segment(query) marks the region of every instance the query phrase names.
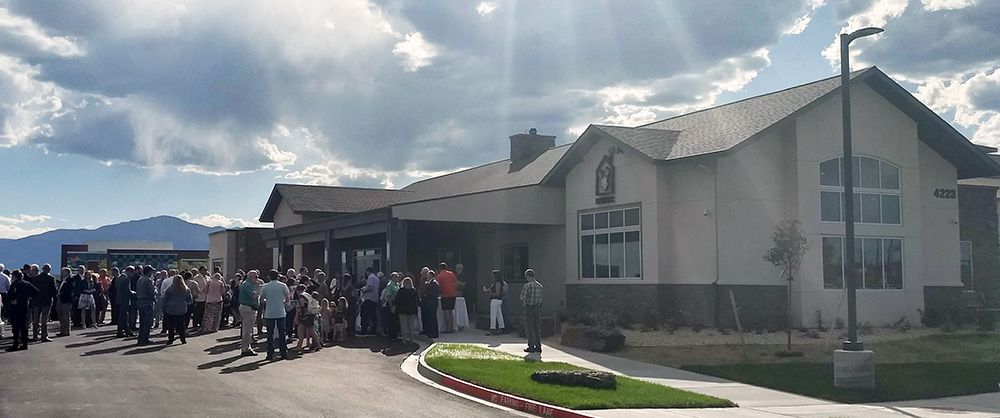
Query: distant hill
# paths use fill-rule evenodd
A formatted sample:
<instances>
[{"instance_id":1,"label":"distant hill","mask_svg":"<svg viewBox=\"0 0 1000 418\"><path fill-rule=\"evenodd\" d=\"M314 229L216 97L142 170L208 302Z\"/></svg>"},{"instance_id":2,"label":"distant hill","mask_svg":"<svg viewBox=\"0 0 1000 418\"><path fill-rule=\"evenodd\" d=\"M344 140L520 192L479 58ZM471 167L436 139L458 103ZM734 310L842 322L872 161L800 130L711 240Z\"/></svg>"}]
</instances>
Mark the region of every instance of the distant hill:
<instances>
[{"instance_id":1,"label":"distant hill","mask_svg":"<svg viewBox=\"0 0 1000 418\"><path fill-rule=\"evenodd\" d=\"M173 243L174 249L183 250L207 250L209 246L208 234L222 228L205 226L188 222L172 216L158 216L146 219L130 221L112 225L103 226L96 229L60 229L18 239L0 239L0 263L4 263L8 269L18 268L25 263L50 264L56 269L60 267L61 244L82 244L86 241L99 240L122 241L165 241Z\"/></svg>"}]
</instances>

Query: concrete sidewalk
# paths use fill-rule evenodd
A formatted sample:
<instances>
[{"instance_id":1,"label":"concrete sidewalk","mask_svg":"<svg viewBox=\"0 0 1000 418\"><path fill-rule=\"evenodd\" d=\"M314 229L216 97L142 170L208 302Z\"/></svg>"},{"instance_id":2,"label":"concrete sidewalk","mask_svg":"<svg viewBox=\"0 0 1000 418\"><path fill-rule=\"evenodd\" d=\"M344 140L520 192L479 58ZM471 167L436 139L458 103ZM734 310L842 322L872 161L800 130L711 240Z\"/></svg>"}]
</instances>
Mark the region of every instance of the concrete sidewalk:
<instances>
[{"instance_id":1,"label":"concrete sidewalk","mask_svg":"<svg viewBox=\"0 0 1000 418\"><path fill-rule=\"evenodd\" d=\"M895 403L883 405L849 405L797 395L672 368L635 361L598 353L562 346L551 341L543 341L543 352L528 354L523 351L526 346L525 340L514 335L486 336L481 330L469 330L462 332L441 335L435 342L477 344L523 357L555 362L563 362L597 370L601 370L703 394L728 399L738 404L740 408L710 409L633 409L585 411L589 414L599 417L617 418L632 417L845 417L871 418L892 417L955 417L958 412L963 418L1000 417L1000 404L991 410L988 406L988 395L970 402L977 407L966 409L959 407L961 401L936 400Z\"/></svg>"}]
</instances>

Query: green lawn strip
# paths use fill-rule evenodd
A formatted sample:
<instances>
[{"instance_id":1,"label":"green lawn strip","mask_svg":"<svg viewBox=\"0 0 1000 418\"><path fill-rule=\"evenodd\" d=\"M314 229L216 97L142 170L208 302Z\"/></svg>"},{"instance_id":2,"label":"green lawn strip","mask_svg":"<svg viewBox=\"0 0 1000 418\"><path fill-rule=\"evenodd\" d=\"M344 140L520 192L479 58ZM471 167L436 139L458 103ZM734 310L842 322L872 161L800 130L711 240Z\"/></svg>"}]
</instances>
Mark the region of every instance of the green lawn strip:
<instances>
[{"instance_id":1,"label":"green lawn strip","mask_svg":"<svg viewBox=\"0 0 1000 418\"><path fill-rule=\"evenodd\" d=\"M567 363L526 361L519 357L478 346L454 344L438 344L424 357L428 365L444 373L488 388L558 406L574 409L662 408L698 408L731 407L736 405L730 401L625 377L617 376L617 390L605 390L538 383L530 379L531 372L538 370L579 370L584 369Z\"/></svg>"},{"instance_id":2,"label":"green lawn strip","mask_svg":"<svg viewBox=\"0 0 1000 418\"><path fill-rule=\"evenodd\" d=\"M833 388L833 363L808 363L697 365L686 366L682 369L736 381L844 403L863 403L935 398L997 392L1000 381L1000 362L957 362L953 363L876 363L876 390L846 390Z\"/></svg>"}]
</instances>

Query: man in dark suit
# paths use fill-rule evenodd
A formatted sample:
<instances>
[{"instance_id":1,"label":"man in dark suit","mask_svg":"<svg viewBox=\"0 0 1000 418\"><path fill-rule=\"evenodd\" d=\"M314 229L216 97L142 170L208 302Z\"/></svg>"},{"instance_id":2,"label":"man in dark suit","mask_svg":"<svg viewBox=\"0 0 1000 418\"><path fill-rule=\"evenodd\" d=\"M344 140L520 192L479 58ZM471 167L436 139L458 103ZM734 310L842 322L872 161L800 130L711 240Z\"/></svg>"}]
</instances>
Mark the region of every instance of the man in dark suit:
<instances>
[{"instance_id":1,"label":"man in dark suit","mask_svg":"<svg viewBox=\"0 0 1000 418\"><path fill-rule=\"evenodd\" d=\"M72 299L73 307L73 327L82 328L86 326L85 320L79 307L79 300L83 292L86 288L88 279L87 271L85 266L81 265L77 267L77 274L71 276L70 281L73 285Z\"/></svg>"},{"instance_id":2,"label":"man in dark suit","mask_svg":"<svg viewBox=\"0 0 1000 418\"><path fill-rule=\"evenodd\" d=\"M38 271L38 265L32 264L30 271L33 276L31 280L32 284L36 287L38 294L33 298L31 303L32 311L33 336L32 341L37 341L40 337L42 342L52 342L48 337L48 323L53 302L57 295L57 290L54 277L50 274L51 266L45 263L40 274Z\"/></svg>"},{"instance_id":3,"label":"man in dark suit","mask_svg":"<svg viewBox=\"0 0 1000 418\"><path fill-rule=\"evenodd\" d=\"M134 274L135 270L133 266L128 266L124 272L115 277L113 284L116 290L114 297L114 301L117 307L116 309L118 313L117 330L116 336L120 338L127 336L134 336L129 324L131 303L135 293L130 286L130 277Z\"/></svg>"},{"instance_id":4,"label":"man in dark suit","mask_svg":"<svg viewBox=\"0 0 1000 418\"><path fill-rule=\"evenodd\" d=\"M131 292L131 298L129 310L128 321L127 321L130 331L134 331L138 330L138 306L136 293L137 291L137 285L140 277L142 268L140 267L127 274L129 275L129 288Z\"/></svg>"}]
</instances>

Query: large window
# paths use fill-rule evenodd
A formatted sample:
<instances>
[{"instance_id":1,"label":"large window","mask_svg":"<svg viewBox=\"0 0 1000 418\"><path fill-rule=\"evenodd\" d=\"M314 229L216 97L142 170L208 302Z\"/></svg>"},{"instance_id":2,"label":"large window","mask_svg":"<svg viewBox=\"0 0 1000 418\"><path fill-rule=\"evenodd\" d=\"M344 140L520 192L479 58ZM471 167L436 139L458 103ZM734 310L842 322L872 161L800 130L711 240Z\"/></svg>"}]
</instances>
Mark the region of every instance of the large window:
<instances>
[{"instance_id":1,"label":"large window","mask_svg":"<svg viewBox=\"0 0 1000 418\"><path fill-rule=\"evenodd\" d=\"M857 274L858 282L858 289L903 289L902 242L901 238L890 238L860 237L855 239L854 262L859 270ZM844 238L827 236L822 238L824 288L831 289L843 289L845 285L844 244Z\"/></svg>"},{"instance_id":2,"label":"large window","mask_svg":"<svg viewBox=\"0 0 1000 418\"><path fill-rule=\"evenodd\" d=\"M639 207L580 214L580 268L581 278L641 278L641 215Z\"/></svg>"},{"instance_id":3,"label":"large window","mask_svg":"<svg viewBox=\"0 0 1000 418\"><path fill-rule=\"evenodd\" d=\"M854 193L853 211L855 223L901 225L900 176L899 168L889 163L873 158L855 156L852 162ZM820 194L821 220L828 222L843 222L844 204L844 193L841 157L820 163Z\"/></svg>"},{"instance_id":4,"label":"large window","mask_svg":"<svg viewBox=\"0 0 1000 418\"><path fill-rule=\"evenodd\" d=\"M519 244L501 247L501 274L504 280L508 282L527 282L524 273L529 267L528 256L528 244Z\"/></svg>"},{"instance_id":5,"label":"large window","mask_svg":"<svg viewBox=\"0 0 1000 418\"><path fill-rule=\"evenodd\" d=\"M966 289L974 289L973 272L973 266L972 241L960 241L960 273L961 279Z\"/></svg>"}]
</instances>

